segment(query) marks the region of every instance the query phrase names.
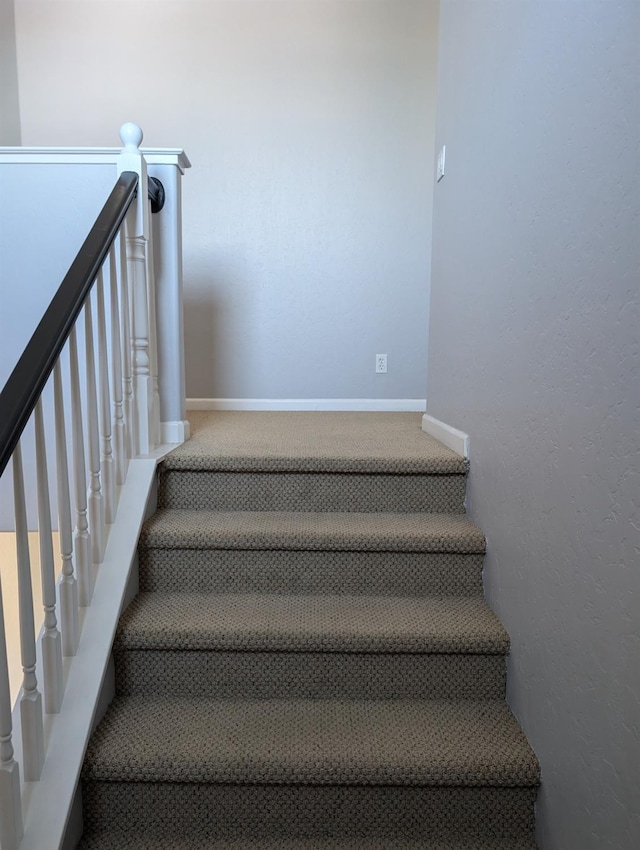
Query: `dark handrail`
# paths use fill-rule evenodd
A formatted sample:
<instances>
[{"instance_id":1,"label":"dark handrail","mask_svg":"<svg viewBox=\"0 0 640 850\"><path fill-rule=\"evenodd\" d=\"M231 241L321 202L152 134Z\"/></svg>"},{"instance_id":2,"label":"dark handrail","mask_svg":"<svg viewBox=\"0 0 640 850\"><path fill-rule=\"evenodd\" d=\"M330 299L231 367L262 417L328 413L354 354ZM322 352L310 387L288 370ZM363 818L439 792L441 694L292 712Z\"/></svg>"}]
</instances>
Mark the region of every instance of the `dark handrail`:
<instances>
[{"instance_id":1,"label":"dark handrail","mask_svg":"<svg viewBox=\"0 0 640 850\"><path fill-rule=\"evenodd\" d=\"M137 191L138 175L134 172L123 172L119 178L87 237L0 394L0 476L4 471L70 333Z\"/></svg>"}]
</instances>

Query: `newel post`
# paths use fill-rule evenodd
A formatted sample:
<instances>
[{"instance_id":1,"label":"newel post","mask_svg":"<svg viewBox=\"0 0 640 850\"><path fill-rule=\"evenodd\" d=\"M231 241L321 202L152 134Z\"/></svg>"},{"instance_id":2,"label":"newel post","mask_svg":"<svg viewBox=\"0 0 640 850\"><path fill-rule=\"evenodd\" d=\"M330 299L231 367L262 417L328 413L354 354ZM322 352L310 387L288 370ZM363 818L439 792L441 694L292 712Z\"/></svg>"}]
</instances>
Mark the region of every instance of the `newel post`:
<instances>
[{"instance_id":1,"label":"newel post","mask_svg":"<svg viewBox=\"0 0 640 850\"><path fill-rule=\"evenodd\" d=\"M148 289L155 284L148 279L150 224L149 220L148 183L146 162L139 148L143 135L141 128L130 122L121 127L120 136L124 146L118 160L118 174L126 171L138 173L139 179L137 196L130 208L126 220L126 254L129 289L131 324L131 355L134 402L133 406L135 442L134 455L148 454L155 447L159 428L159 411L152 370L153 352L155 345L156 317L150 313L150 305L155 304L155 298L150 298Z\"/></svg>"}]
</instances>

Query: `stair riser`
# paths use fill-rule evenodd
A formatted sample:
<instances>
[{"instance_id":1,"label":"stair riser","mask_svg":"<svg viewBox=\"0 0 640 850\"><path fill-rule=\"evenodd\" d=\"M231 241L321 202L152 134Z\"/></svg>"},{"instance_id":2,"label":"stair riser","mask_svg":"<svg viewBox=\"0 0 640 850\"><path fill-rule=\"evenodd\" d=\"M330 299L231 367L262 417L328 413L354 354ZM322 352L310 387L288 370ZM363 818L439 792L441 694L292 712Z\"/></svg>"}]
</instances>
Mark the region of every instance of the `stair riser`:
<instances>
[{"instance_id":1,"label":"stair riser","mask_svg":"<svg viewBox=\"0 0 640 850\"><path fill-rule=\"evenodd\" d=\"M159 503L160 508L172 508L229 511L237 510L304 511L404 512L463 513L466 483L466 475L416 475L297 473L234 473L164 470L160 476Z\"/></svg>"},{"instance_id":2,"label":"stair riser","mask_svg":"<svg viewBox=\"0 0 640 850\"><path fill-rule=\"evenodd\" d=\"M165 592L270 593L304 594L313 593L351 594L359 593L413 596L442 595L474 596L482 594L482 554L390 552L263 550L171 549L154 549L141 546L139 550L140 590Z\"/></svg>"},{"instance_id":3,"label":"stair riser","mask_svg":"<svg viewBox=\"0 0 640 850\"><path fill-rule=\"evenodd\" d=\"M453 836L458 840L467 835L470 841L494 838L506 842L530 839L533 829L535 788L509 788L313 786L243 786L138 782L134 783L83 781L83 798L85 827L95 831L109 829L116 834L124 832L143 833L152 842L153 836L208 839L239 838L245 836L255 839L331 837L356 838L382 837L415 839Z\"/></svg>"},{"instance_id":4,"label":"stair riser","mask_svg":"<svg viewBox=\"0 0 640 850\"><path fill-rule=\"evenodd\" d=\"M385 654L286 652L244 652L119 650L115 653L116 667L116 686L119 694L148 696L154 693L179 696L262 699L316 699L340 697L346 699L502 699L505 692L505 657L492 655Z\"/></svg>"},{"instance_id":5,"label":"stair riser","mask_svg":"<svg viewBox=\"0 0 640 850\"><path fill-rule=\"evenodd\" d=\"M185 843L180 838L177 842L158 836L154 841L153 850L538 850L533 839L515 840L472 840L457 840L453 843L445 838L424 839L412 840L388 838L378 838L347 840L327 838L295 839L279 838L275 840L266 840L254 841L246 838L217 841L196 838ZM94 833L84 838L78 850L149 850L149 843L138 834L109 832Z\"/></svg>"}]
</instances>

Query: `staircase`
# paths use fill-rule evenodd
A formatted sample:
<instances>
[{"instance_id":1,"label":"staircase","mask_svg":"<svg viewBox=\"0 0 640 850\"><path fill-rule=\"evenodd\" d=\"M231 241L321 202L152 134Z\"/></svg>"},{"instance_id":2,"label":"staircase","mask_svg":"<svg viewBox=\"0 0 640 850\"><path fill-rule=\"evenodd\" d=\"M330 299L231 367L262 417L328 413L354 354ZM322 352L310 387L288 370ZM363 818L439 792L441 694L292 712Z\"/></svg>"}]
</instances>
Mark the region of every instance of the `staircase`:
<instances>
[{"instance_id":1,"label":"staircase","mask_svg":"<svg viewBox=\"0 0 640 850\"><path fill-rule=\"evenodd\" d=\"M83 771L84 850L205 850L277 850L410 850L534 850L533 815L540 768L504 698L508 636L482 598L483 534L463 513L467 462L422 432L418 414L306 413L222 413L192 415L193 439L167 457L160 466L159 510L144 527L139 546L140 593L122 617L115 644L116 698L91 739Z\"/></svg>"}]
</instances>

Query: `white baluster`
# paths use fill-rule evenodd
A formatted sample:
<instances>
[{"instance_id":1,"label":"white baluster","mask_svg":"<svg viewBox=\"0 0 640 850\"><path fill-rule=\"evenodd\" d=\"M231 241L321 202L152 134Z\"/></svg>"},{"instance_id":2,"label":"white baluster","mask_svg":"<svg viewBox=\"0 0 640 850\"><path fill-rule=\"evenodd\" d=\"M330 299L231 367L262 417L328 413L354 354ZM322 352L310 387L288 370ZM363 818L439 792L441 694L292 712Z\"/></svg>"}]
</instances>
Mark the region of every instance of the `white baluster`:
<instances>
[{"instance_id":1,"label":"white baluster","mask_svg":"<svg viewBox=\"0 0 640 850\"><path fill-rule=\"evenodd\" d=\"M123 401L126 432L126 441L125 445L127 458L135 457L136 434L133 396L131 331L130 316L130 289L128 281L128 274L124 225L120 229L118 237L119 245L119 272L118 277L120 285L122 314L122 354L123 376Z\"/></svg>"},{"instance_id":2,"label":"white baluster","mask_svg":"<svg viewBox=\"0 0 640 850\"><path fill-rule=\"evenodd\" d=\"M146 243L142 237L126 237L129 280L132 292L132 362L134 401L134 415L136 426L136 455L148 454L154 446L152 417L153 413L153 383L150 371L149 340L149 319L146 274Z\"/></svg>"},{"instance_id":3,"label":"white baluster","mask_svg":"<svg viewBox=\"0 0 640 850\"><path fill-rule=\"evenodd\" d=\"M23 835L23 827L20 788L19 766L15 759L12 741L12 717L4 619L4 613L1 586L0 582L0 846L5 850L17 850Z\"/></svg>"},{"instance_id":4,"label":"white baluster","mask_svg":"<svg viewBox=\"0 0 640 850\"><path fill-rule=\"evenodd\" d=\"M64 407L60 362L57 361L54 368L54 396L58 509L58 524L61 559L61 580L59 585L60 601L60 615L62 638L62 651L64 656L74 656L77 650L79 634L78 621L78 589L76 579L74 575L71 514Z\"/></svg>"},{"instance_id":5,"label":"white baluster","mask_svg":"<svg viewBox=\"0 0 640 850\"><path fill-rule=\"evenodd\" d=\"M104 501L105 519L106 523L110 524L114 523L116 510L115 485L115 464L113 456L111 428L111 409L105 312L104 295L104 275L100 269L96 283L98 341L98 353L100 400L99 410L100 414L101 454L101 476Z\"/></svg>"},{"instance_id":6,"label":"white baluster","mask_svg":"<svg viewBox=\"0 0 640 850\"><path fill-rule=\"evenodd\" d=\"M36 649L33 602L30 567L23 472L20 443L13 453L13 476L18 582L21 655L23 676L20 704L22 731L24 775L25 782L39 779L44 759L44 746L42 700L36 676Z\"/></svg>"},{"instance_id":7,"label":"white baluster","mask_svg":"<svg viewBox=\"0 0 640 850\"><path fill-rule=\"evenodd\" d=\"M125 424L123 406L123 386L121 340L120 331L120 310L117 281L117 263L115 249L113 243L109 252L110 315L111 319L111 346L113 402L113 443L116 471L116 480L118 485L122 485L126 481Z\"/></svg>"},{"instance_id":8,"label":"white baluster","mask_svg":"<svg viewBox=\"0 0 640 850\"><path fill-rule=\"evenodd\" d=\"M100 472L99 438L98 412L93 334L93 327L91 297L86 298L84 310L85 324L86 386L87 425L89 472L88 507L93 562L98 564L103 562L105 541L105 529L104 508Z\"/></svg>"},{"instance_id":9,"label":"white baluster","mask_svg":"<svg viewBox=\"0 0 640 850\"><path fill-rule=\"evenodd\" d=\"M80 607L90 606L93 590L93 574L91 558L91 535L87 519L87 484L81 398L76 330L74 325L69 336L72 433L74 464L74 487L76 511L76 526L74 534L74 548Z\"/></svg>"},{"instance_id":10,"label":"white baluster","mask_svg":"<svg viewBox=\"0 0 640 850\"><path fill-rule=\"evenodd\" d=\"M52 535L48 476L42 404L41 397L35 407L36 481L37 491L39 542L43 608L44 612L43 633L41 642L42 652L45 711L49 714L58 714L62 702L63 682L61 636L57 626L55 574Z\"/></svg>"},{"instance_id":11,"label":"white baluster","mask_svg":"<svg viewBox=\"0 0 640 850\"><path fill-rule=\"evenodd\" d=\"M156 298L156 288L154 268L152 229L150 224L149 231L149 240L146 247L147 253L148 306L149 310L149 341L150 369L152 381L153 393L152 422L153 441L155 445L160 445L160 402L158 378L157 321Z\"/></svg>"}]
</instances>

